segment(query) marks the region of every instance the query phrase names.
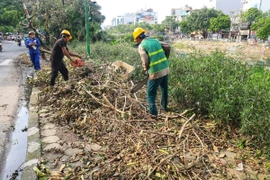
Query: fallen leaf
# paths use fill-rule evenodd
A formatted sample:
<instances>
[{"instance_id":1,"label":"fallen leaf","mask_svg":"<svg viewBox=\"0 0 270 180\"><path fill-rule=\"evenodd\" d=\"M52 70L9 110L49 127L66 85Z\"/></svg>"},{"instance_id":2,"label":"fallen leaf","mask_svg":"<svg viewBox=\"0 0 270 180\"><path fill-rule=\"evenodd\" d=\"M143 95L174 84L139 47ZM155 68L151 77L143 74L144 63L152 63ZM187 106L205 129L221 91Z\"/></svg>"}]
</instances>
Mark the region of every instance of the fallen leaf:
<instances>
[{"instance_id":1,"label":"fallen leaf","mask_svg":"<svg viewBox=\"0 0 270 180\"><path fill-rule=\"evenodd\" d=\"M233 152L235 152L235 149L232 147L230 147L226 150Z\"/></svg>"},{"instance_id":2,"label":"fallen leaf","mask_svg":"<svg viewBox=\"0 0 270 180\"><path fill-rule=\"evenodd\" d=\"M225 153L221 153L218 157L221 158L223 158L227 155Z\"/></svg>"},{"instance_id":3,"label":"fallen leaf","mask_svg":"<svg viewBox=\"0 0 270 180\"><path fill-rule=\"evenodd\" d=\"M218 147L213 144L212 143L214 152L219 153Z\"/></svg>"},{"instance_id":4,"label":"fallen leaf","mask_svg":"<svg viewBox=\"0 0 270 180\"><path fill-rule=\"evenodd\" d=\"M243 163L241 163L243 162L239 163L235 169L235 170L239 171L243 171L244 169Z\"/></svg>"},{"instance_id":5,"label":"fallen leaf","mask_svg":"<svg viewBox=\"0 0 270 180\"><path fill-rule=\"evenodd\" d=\"M159 149L158 151L165 154L169 154L169 152L165 151L167 150Z\"/></svg>"}]
</instances>

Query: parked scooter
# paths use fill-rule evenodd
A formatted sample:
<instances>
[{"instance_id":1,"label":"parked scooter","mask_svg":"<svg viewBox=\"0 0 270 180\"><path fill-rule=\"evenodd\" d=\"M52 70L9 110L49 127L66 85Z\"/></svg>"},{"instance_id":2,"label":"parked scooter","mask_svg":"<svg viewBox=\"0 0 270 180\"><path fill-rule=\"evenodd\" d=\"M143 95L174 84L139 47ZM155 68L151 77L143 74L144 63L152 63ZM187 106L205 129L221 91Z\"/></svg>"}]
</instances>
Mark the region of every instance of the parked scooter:
<instances>
[{"instance_id":1,"label":"parked scooter","mask_svg":"<svg viewBox=\"0 0 270 180\"><path fill-rule=\"evenodd\" d=\"M18 45L19 46L21 46L21 39L19 38L17 39Z\"/></svg>"}]
</instances>

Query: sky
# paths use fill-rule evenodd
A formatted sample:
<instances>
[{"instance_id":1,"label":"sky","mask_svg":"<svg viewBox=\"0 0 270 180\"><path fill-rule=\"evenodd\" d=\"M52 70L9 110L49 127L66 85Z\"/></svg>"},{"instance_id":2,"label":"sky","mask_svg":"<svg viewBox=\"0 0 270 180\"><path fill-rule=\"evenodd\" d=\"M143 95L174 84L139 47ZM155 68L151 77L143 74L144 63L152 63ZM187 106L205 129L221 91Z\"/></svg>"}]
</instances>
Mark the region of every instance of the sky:
<instances>
[{"instance_id":1,"label":"sky","mask_svg":"<svg viewBox=\"0 0 270 180\"><path fill-rule=\"evenodd\" d=\"M134 1L126 0L96 0L97 4L98 4L102 7L101 12L102 14L106 16L106 21L105 19L104 25L110 25L111 23L112 18L123 15L126 13L133 13L141 9L146 9L151 8L156 12L158 13L158 21L159 23L164 20L166 16L169 16L172 8L177 8L184 7L187 3L187 5L192 7L193 9L202 8L203 6L208 4L209 0L156 0L132 0Z\"/></svg>"},{"instance_id":2,"label":"sky","mask_svg":"<svg viewBox=\"0 0 270 180\"><path fill-rule=\"evenodd\" d=\"M120 16L125 14L126 13L133 13L141 9L146 9L151 8L156 12L158 13L158 23L159 23L164 20L166 16L170 16L172 7L173 8L178 8L183 7L186 5L190 6L194 9L198 9L203 7L209 4L209 0L132 0L134 1L126 0L95 0L101 7L101 13L106 16L106 19L103 25L111 25L111 22L114 17ZM263 0L262 7L263 5L262 10L265 11L269 9L270 9L270 0Z\"/></svg>"}]
</instances>

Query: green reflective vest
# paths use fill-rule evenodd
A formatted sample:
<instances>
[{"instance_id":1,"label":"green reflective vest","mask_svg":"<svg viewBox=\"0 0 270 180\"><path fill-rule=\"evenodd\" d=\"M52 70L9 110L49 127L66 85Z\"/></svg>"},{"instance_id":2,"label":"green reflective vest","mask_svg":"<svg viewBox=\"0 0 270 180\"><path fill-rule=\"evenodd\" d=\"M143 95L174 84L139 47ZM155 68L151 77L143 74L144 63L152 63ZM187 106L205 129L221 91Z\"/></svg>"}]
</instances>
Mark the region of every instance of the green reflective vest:
<instances>
[{"instance_id":1,"label":"green reflective vest","mask_svg":"<svg viewBox=\"0 0 270 180\"><path fill-rule=\"evenodd\" d=\"M147 38L143 40L141 44L142 48L146 51L150 59L149 58L150 62L148 72L149 74L153 74L157 72L161 71L169 67L169 62L165 55L164 51L161 45L157 39L149 38Z\"/></svg>"}]
</instances>

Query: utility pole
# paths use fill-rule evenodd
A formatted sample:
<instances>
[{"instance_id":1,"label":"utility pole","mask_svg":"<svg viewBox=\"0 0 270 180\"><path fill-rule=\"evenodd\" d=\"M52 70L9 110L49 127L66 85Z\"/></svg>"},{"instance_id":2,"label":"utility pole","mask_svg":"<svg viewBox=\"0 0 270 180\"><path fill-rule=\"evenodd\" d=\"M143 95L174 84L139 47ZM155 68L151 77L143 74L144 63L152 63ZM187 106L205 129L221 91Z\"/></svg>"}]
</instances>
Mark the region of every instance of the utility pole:
<instances>
[{"instance_id":1,"label":"utility pole","mask_svg":"<svg viewBox=\"0 0 270 180\"><path fill-rule=\"evenodd\" d=\"M262 0L260 0L259 9L260 10L261 10Z\"/></svg>"},{"instance_id":2,"label":"utility pole","mask_svg":"<svg viewBox=\"0 0 270 180\"><path fill-rule=\"evenodd\" d=\"M85 22L86 38L86 47L87 55L90 56L90 37L89 26L90 28L89 23L89 15L88 17L89 11L89 7L87 1L88 0L84 0L85 14Z\"/></svg>"},{"instance_id":3,"label":"utility pole","mask_svg":"<svg viewBox=\"0 0 270 180\"><path fill-rule=\"evenodd\" d=\"M38 18L38 28L40 28L40 17L41 15L39 13ZM37 6L38 12L40 9L40 4L39 0L37 0Z\"/></svg>"}]
</instances>

